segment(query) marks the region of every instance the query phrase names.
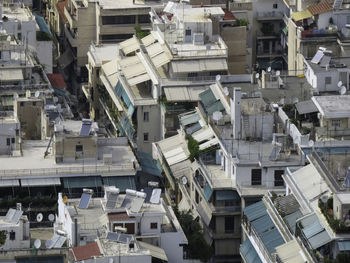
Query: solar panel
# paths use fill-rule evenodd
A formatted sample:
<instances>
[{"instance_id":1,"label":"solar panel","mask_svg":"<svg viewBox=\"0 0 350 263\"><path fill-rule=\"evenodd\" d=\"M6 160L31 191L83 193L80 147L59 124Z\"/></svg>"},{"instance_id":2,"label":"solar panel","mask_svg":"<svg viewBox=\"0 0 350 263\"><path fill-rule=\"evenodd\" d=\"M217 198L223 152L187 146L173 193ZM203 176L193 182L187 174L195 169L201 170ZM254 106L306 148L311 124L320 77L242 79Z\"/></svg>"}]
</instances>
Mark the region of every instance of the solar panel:
<instances>
[{"instance_id":1,"label":"solar panel","mask_svg":"<svg viewBox=\"0 0 350 263\"><path fill-rule=\"evenodd\" d=\"M281 147L279 146L274 146L271 153L269 157L269 160L274 161L276 161L281 150Z\"/></svg>"},{"instance_id":2,"label":"solar panel","mask_svg":"<svg viewBox=\"0 0 350 263\"><path fill-rule=\"evenodd\" d=\"M119 233L109 232L108 231L106 239L108 240L117 241L119 240L120 235Z\"/></svg>"},{"instance_id":3,"label":"solar panel","mask_svg":"<svg viewBox=\"0 0 350 263\"><path fill-rule=\"evenodd\" d=\"M320 66L323 67L327 67L325 66L329 65L330 61L331 61L331 57L330 56L326 56L326 55L321 59Z\"/></svg>"},{"instance_id":4,"label":"solar panel","mask_svg":"<svg viewBox=\"0 0 350 263\"><path fill-rule=\"evenodd\" d=\"M16 210L17 209L10 208L7 213L5 218L4 221L9 222L11 222L11 220L15 214Z\"/></svg>"},{"instance_id":5,"label":"solar panel","mask_svg":"<svg viewBox=\"0 0 350 263\"><path fill-rule=\"evenodd\" d=\"M127 234L120 234L120 236L118 242L124 243L126 244L130 243L130 242L132 239L133 235Z\"/></svg>"},{"instance_id":6,"label":"solar panel","mask_svg":"<svg viewBox=\"0 0 350 263\"><path fill-rule=\"evenodd\" d=\"M80 131L80 136L88 136L90 133L91 128L92 124L91 122L89 123L83 123Z\"/></svg>"},{"instance_id":7,"label":"solar panel","mask_svg":"<svg viewBox=\"0 0 350 263\"><path fill-rule=\"evenodd\" d=\"M61 237L57 234L54 234L52 238L49 240L48 240L45 242L46 248L50 249L53 248L59 239Z\"/></svg>"},{"instance_id":8,"label":"solar panel","mask_svg":"<svg viewBox=\"0 0 350 263\"><path fill-rule=\"evenodd\" d=\"M11 223L17 224L19 220L23 213L24 212L20 210L16 210L14 215L11 220Z\"/></svg>"},{"instance_id":9,"label":"solar panel","mask_svg":"<svg viewBox=\"0 0 350 263\"><path fill-rule=\"evenodd\" d=\"M89 204L90 201L92 196L91 194L83 193L81 197L80 202L78 207L82 209L84 209L88 208Z\"/></svg>"},{"instance_id":10,"label":"solar panel","mask_svg":"<svg viewBox=\"0 0 350 263\"><path fill-rule=\"evenodd\" d=\"M145 187L147 188L144 188L144 192L146 193L146 197L145 202L148 203L150 202L150 200L152 193L153 189L149 187Z\"/></svg>"},{"instance_id":11,"label":"solar panel","mask_svg":"<svg viewBox=\"0 0 350 263\"><path fill-rule=\"evenodd\" d=\"M135 197L133 196L126 195L124 199L121 207L126 208L130 208L131 205L133 200Z\"/></svg>"},{"instance_id":12,"label":"solar panel","mask_svg":"<svg viewBox=\"0 0 350 263\"><path fill-rule=\"evenodd\" d=\"M323 51L319 50L317 52L311 61L311 63L318 64L321 60L324 55Z\"/></svg>"},{"instance_id":13,"label":"solar panel","mask_svg":"<svg viewBox=\"0 0 350 263\"><path fill-rule=\"evenodd\" d=\"M161 189L160 188L156 188L154 189L153 189L151 198L150 199L150 203L157 204L160 202Z\"/></svg>"},{"instance_id":14,"label":"solar panel","mask_svg":"<svg viewBox=\"0 0 350 263\"><path fill-rule=\"evenodd\" d=\"M118 196L120 194L113 192L108 192L107 202L106 204L106 208L111 209L115 208L117 202Z\"/></svg>"},{"instance_id":15,"label":"solar panel","mask_svg":"<svg viewBox=\"0 0 350 263\"><path fill-rule=\"evenodd\" d=\"M130 212L138 213L140 210L145 200L145 199L141 197L137 197L133 200L130 210L132 211Z\"/></svg>"},{"instance_id":16,"label":"solar panel","mask_svg":"<svg viewBox=\"0 0 350 263\"><path fill-rule=\"evenodd\" d=\"M66 240L66 237L64 236L60 236L56 243L55 243L54 247L57 248L61 248Z\"/></svg>"}]
</instances>

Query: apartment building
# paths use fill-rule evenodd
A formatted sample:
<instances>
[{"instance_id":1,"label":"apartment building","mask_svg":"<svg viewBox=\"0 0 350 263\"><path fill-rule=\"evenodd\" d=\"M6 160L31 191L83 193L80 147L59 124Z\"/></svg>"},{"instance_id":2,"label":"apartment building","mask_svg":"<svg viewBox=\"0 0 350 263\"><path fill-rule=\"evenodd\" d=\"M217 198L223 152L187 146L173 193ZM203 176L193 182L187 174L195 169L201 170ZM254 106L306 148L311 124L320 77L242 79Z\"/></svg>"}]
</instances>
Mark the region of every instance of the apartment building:
<instances>
[{"instance_id":1,"label":"apartment building","mask_svg":"<svg viewBox=\"0 0 350 263\"><path fill-rule=\"evenodd\" d=\"M120 191L118 183L116 186L104 186L105 196L102 198L91 198L91 193L85 192L80 199L69 199L65 204L60 193L58 200L59 208L59 212L55 226L55 232L64 231L67 235L67 242L73 247L73 251L81 246L90 246L96 239L100 239L100 242L112 242L121 246L121 256L134 256L131 248L134 248L136 253L138 248L150 251L152 257L171 262L184 262L184 247L187 243L187 239L183 232L179 223L171 207L166 205L164 201L160 198L161 189L157 188L146 188L144 192L138 192L133 190L127 189L125 194L119 194ZM90 199L85 202L86 198Z\"/></svg>"},{"instance_id":2,"label":"apartment building","mask_svg":"<svg viewBox=\"0 0 350 263\"><path fill-rule=\"evenodd\" d=\"M86 78L87 74L85 65L88 63L87 54L91 42L100 43L118 43L131 37L135 32L135 24L139 24L142 30L148 30L152 27L149 18L149 13L151 9L161 10L164 4L163 1L135 1L129 0L116 2L111 0L91 1L71 0L64 7L64 14L68 22L65 25L66 55L63 54L64 58L63 67L67 66L74 61L74 69L78 76L82 75Z\"/></svg>"}]
</instances>

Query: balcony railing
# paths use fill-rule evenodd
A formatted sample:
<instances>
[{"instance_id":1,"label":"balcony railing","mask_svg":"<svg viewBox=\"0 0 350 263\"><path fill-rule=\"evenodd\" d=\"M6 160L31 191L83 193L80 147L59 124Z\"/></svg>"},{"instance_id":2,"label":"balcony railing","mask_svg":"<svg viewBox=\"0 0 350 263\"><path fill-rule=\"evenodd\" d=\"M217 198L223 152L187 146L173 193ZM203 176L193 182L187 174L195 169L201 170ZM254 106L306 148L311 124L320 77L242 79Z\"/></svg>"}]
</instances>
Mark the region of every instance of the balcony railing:
<instances>
[{"instance_id":1,"label":"balcony railing","mask_svg":"<svg viewBox=\"0 0 350 263\"><path fill-rule=\"evenodd\" d=\"M297 34L300 39L304 39L323 38L337 38L338 35L337 32L331 32L324 29L322 29L316 30L318 29L310 30L304 30L298 29Z\"/></svg>"}]
</instances>

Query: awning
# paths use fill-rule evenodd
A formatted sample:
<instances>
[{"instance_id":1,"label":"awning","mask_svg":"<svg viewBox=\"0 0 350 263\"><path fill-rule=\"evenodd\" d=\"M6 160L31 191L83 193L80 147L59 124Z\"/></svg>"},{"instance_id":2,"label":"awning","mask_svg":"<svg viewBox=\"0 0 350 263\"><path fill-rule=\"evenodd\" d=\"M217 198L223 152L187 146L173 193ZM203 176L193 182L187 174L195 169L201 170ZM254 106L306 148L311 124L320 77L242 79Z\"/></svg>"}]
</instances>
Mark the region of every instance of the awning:
<instances>
[{"instance_id":1,"label":"awning","mask_svg":"<svg viewBox=\"0 0 350 263\"><path fill-rule=\"evenodd\" d=\"M305 114L309 113L318 112L318 110L316 106L312 100L306 100L308 101L303 101L296 104L296 108L299 114Z\"/></svg>"},{"instance_id":2,"label":"awning","mask_svg":"<svg viewBox=\"0 0 350 263\"><path fill-rule=\"evenodd\" d=\"M172 87L164 88L164 92L168 101L199 101L200 99L199 94L203 92L209 88L205 86L196 86L194 87Z\"/></svg>"},{"instance_id":3,"label":"awning","mask_svg":"<svg viewBox=\"0 0 350 263\"><path fill-rule=\"evenodd\" d=\"M19 186L19 180L13 179L4 179L0 180L0 187L6 187L15 186Z\"/></svg>"},{"instance_id":4,"label":"awning","mask_svg":"<svg viewBox=\"0 0 350 263\"><path fill-rule=\"evenodd\" d=\"M246 263L260 263L262 262L259 257L255 249L252 245L249 239L247 238L242 244L240 247L240 252Z\"/></svg>"},{"instance_id":5,"label":"awning","mask_svg":"<svg viewBox=\"0 0 350 263\"><path fill-rule=\"evenodd\" d=\"M205 193L203 193L206 200L207 201L209 201L210 197L211 198L213 191L209 184L208 183L205 185L204 192Z\"/></svg>"},{"instance_id":6,"label":"awning","mask_svg":"<svg viewBox=\"0 0 350 263\"><path fill-rule=\"evenodd\" d=\"M64 189L65 188L82 188L87 187L85 188L94 187L101 187L102 185L102 181L100 176L82 176L80 177L67 177L63 178Z\"/></svg>"},{"instance_id":7,"label":"awning","mask_svg":"<svg viewBox=\"0 0 350 263\"><path fill-rule=\"evenodd\" d=\"M206 142L199 145L199 149L202 150L206 149L219 143L218 139L215 137L210 140Z\"/></svg>"},{"instance_id":8,"label":"awning","mask_svg":"<svg viewBox=\"0 0 350 263\"><path fill-rule=\"evenodd\" d=\"M180 120L181 124L184 126L194 123L198 122L200 119L200 117L197 112L195 113L186 115L181 117Z\"/></svg>"},{"instance_id":9,"label":"awning","mask_svg":"<svg viewBox=\"0 0 350 263\"><path fill-rule=\"evenodd\" d=\"M230 190L217 190L216 193L216 200L219 201L225 201L240 200L240 197L236 191Z\"/></svg>"},{"instance_id":10,"label":"awning","mask_svg":"<svg viewBox=\"0 0 350 263\"><path fill-rule=\"evenodd\" d=\"M286 263L302 263L306 262L305 260L305 256L302 251L301 247L295 239L287 243L280 246L276 247L276 252L278 256L281 260L281 262Z\"/></svg>"},{"instance_id":11,"label":"awning","mask_svg":"<svg viewBox=\"0 0 350 263\"><path fill-rule=\"evenodd\" d=\"M57 59L59 60L57 60L62 69L66 68L70 64L73 62L74 58L74 57L72 52L68 47L63 54Z\"/></svg>"},{"instance_id":12,"label":"awning","mask_svg":"<svg viewBox=\"0 0 350 263\"><path fill-rule=\"evenodd\" d=\"M109 176L107 177L103 177L103 184L109 186L114 186L120 189L121 192L125 192L126 189L129 189L136 190L135 177L133 176Z\"/></svg>"},{"instance_id":13,"label":"awning","mask_svg":"<svg viewBox=\"0 0 350 263\"><path fill-rule=\"evenodd\" d=\"M201 201L198 205L198 207L197 211L201 218L204 223L208 226L209 226L210 220L211 222L212 214L211 210L205 209L205 208Z\"/></svg>"},{"instance_id":14,"label":"awning","mask_svg":"<svg viewBox=\"0 0 350 263\"><path fill-rule=\"evenodd\" d=\"M133 37L124 41L118 44L124 53L126 55L139 49L140 48L138 39L134 36Z\"/></svg>"},{"instance_id":15,"label":"awning","mask_svg":"<svg viewBox=\"0 0 350 263\"><path fill-rule=\"evenodd\" d=\"M213 59L191 60L180 60L172 61L171 63L172 69L174 73L189 73L193 72L212 71L227 71L228 67L227 62L225 58L221 58L223 59Z\"/></svg>"},{"instance_id":16,"label":"awning","mask_svg":"<svg viewBox=\"0 0 350 263\"><path fill-rule=\"evenodd\" d=\"M1 69L0 72L0 77L1 81L22 81L24 79L23 74L23 73L22 69Z\"/></svg>"},{"instance_id":17,"label":"awning","mask_svg":"<svg viewBox=\"0 0 350 263\"><path fill-rule=\"evenodd\" d=\"M257 219L265 215L266 213L266 207L262 201L260 201L244 208L243 211L249 222Z\"/></svg>"},{"instance_id":18,"label":"awning","mask_svg":"<svg viewBox=\"0 0 350 263\"><path fill-rule=\"evenodd\" d=\"M162 248L149 244L145 242L138 241L139 246L144 249L148 249L150 252L152 256L152 257L157 258L164 261L168 261L168 259L165 252Z\"/></svg>"},{"instance_id":19,"label":"awning","mask_svg":"<svg viewBox=\"0 0 350 263\"><path fill-rule=\"evenodd\" d=\"M35 178L33 179L21 179L21 183L22 187L25 186L44 186L57 185L61 185L60 178Z\"/></svg>"},{"instance_id":20,"label":"awning","mask_svg":"<svg viewBox=\"0 0 350 263\"><path fill-rule=\"evenodd\" d=\"M301 11L292 13L291 15L294 21L299 21L304 19L311 18L312 16L312 14L307 10L303 11Z\"/></svg>"},{"instance_id":21,"label":"awning","mask_svg":"<svg viewBox=\"0 0 350 263\"><path fill-rule=\"evenodd\" d=\"M211 139L214 135L215 134L211 131L212 130L208 128L206 129L203 128L200 130L194 134L193 133L193 137L196 141L200 142Z\"/></svg>"},{"instance_id":22,"label":"awning","mask_svg":"<svg viewBox=\"0 0 350 263\"><path fill-rule=\"evenodd\" d=\"M338 241L338 245L339 251L350 251L350 240L347 240L343 241Z\"/></svg>"}]
</instances>

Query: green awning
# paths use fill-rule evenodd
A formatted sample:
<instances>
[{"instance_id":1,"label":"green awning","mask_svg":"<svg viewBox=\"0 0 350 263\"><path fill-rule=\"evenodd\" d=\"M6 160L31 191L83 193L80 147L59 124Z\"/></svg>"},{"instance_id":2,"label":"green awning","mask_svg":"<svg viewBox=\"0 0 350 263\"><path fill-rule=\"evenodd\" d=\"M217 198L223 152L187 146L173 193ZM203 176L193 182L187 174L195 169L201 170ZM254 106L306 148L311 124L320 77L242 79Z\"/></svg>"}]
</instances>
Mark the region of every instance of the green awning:
<instances>
[{"instance_id":1,"label":"green awning","mask_svg":"<svg viewBox=\"0 0 350 263\"><path fill-rule=\"evenodd\" d=\"M225 201L236 200L240 200L240 197L236 191L230 190L220 190L216 191L216 200L219 201Z\"/></svg>"},{"instance_id":2,"label":"green awning","mask_svg":"<svg viewBox=\"0 0 350 263\"><path fill-rule=\"evenodd\" d=\"M110 176L106 177L103 177L103 181L104 185L110 186L114 186L120 189L121 192L125 192L126 189L129 189L136 190L135 177L133 176Z\"/></svg>"},{"instance_id":3,"label":"green awning","mask_svg":"<svg viewBox=\"0 0 350 263\"><path fill-rule=\"evenodd\" d=\"M82 176L80 177L69 177L63 178L64 189L65 188L81 188L88 187L86 188L93 187L101 187L102 185L102 181L100 176Z\"/></svg>"},{"instance_id":4,"label":"green awning","mask_svg":"<svg viewBox=\"0 0 350 263\"><path fill-rule=\"evenodd\" d=\"M209 184L207 183L205 186L204 192L204 196L207 202L209 200L213 192L213 191Z\"/></svg>"}]
</instances>

